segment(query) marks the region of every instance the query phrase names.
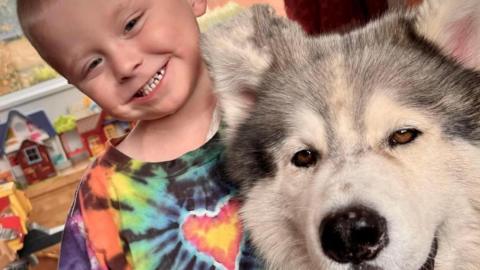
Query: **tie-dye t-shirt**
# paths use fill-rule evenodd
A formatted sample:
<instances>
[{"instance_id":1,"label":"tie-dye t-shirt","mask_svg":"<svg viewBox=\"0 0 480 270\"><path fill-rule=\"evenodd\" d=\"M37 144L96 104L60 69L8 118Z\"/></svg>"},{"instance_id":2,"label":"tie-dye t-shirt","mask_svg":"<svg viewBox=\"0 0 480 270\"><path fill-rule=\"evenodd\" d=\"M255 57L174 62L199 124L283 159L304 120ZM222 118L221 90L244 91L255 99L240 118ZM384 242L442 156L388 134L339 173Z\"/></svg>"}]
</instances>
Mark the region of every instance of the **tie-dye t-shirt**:
<instances>
[{"instance_id":1,"label":"tie-dye t-shirt","mask_svg":"<svg viewBox=\"0 0 480 270\"><path fill-rule=\"evenodd\" d=\"M239 219L239 203L234 197L236 191L235 187L223 178L221 156L223 148L217 135L202 147L172 161L157 163L149 163L131 159L120 152L110 145L104 154L93 163L81 183L66 223L61 250L59 269L193 269L206 270L223 269L227 270L240 269L263 269L261 261L254 256Z\"/></svg>"}]
</instances>

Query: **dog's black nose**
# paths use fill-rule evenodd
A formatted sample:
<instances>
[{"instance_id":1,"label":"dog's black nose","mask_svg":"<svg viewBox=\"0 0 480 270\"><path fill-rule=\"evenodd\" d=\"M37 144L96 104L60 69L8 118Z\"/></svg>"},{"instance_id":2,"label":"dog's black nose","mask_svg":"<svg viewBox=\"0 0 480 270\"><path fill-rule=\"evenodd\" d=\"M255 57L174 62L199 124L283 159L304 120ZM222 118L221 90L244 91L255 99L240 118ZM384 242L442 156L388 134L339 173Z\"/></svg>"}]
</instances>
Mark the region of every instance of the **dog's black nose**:
<instances>
[{"instance_id":1,"label":"dog's black nose","mask_svg":"<svg viewBox=\"0 0 480 270\"><path fill-rule=\"evenodd\" d=\"M363 206L353 206L330 214L322 220L319 231L320 235L322 248L325 254L330 258L340 263L349 263L358 264L365 261L374 259L377 255L388 243L388 237L386 220L382 217L374 210Z\"/></svg>"}]
</instances>

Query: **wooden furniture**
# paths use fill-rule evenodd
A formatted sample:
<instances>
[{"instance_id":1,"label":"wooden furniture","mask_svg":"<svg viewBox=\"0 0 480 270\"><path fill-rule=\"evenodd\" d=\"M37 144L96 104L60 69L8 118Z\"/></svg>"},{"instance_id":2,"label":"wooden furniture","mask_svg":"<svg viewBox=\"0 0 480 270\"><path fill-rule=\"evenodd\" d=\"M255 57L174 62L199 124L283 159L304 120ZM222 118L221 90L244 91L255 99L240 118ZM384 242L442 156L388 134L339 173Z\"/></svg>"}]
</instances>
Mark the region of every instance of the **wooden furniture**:
<instances>
[{"instance_id":1,"label":"wooden furniture","mask_svg":"<svg viewBox=\"0 0 480 270\"><path fill-rule=\"evenodd\" d=\"M61 172L55 177L39 182L28 187L25 191L26 196L28 197L32 205L32 211L29 217L29 222L34 222L48 229L60 226L64 224L72 203L78 184L90 161L86 161ZM39 265L31 269L40 270L55 269L58 262L58 258L60 250L60 244L57 244L36 254L39 261Z\"/></svg>"},{"instance_id":2,"label":"wooden furniture","mask_svg":"<svg viewBox=\"0 0 480 270\"><path fill-rule=\"evenodd\" d=\"M28 221L37 223L42 226L48 228L56 227L64 224L67 215L73 200L76 189L83 174L89 162L87 161L61 172L55 177L39 182L28 187L24 192L31 202L33 208Z\"/></svg>"}]
</instances>

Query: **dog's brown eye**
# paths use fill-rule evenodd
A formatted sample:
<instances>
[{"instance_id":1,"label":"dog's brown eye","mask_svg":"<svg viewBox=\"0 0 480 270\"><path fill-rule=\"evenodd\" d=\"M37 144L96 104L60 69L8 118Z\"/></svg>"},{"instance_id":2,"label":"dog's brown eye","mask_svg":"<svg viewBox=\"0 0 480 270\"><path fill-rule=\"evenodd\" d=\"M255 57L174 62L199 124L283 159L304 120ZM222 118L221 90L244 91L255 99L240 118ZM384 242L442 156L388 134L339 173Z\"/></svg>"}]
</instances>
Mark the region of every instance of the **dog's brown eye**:
<instances>
[{"instance_id":1,"label":"dog's brown eye","mask_svg":"<svg viewBox=\"0 0 480 270\"><path fill-rule=\"evenodd\" d=\"M295 166L300 167L309 167L316 164L318 158L318 154L316 151L312 150L301 150L294 155L291 161Z\"/></svg>"},{"instance_id":2,"label":"dog's brown eye","mask_svg":"<svg viewBox=\"0 0 480 270\"><path fill-rule=\"evenodd\" d=\"M417 130L412 128L413 129L402 129L398 130L392 134L389 138L388 142L391 147L393 147L397 145L401 145L409 143L415 140L421 133L421 132Z\"/></svg>"}]
</instances>

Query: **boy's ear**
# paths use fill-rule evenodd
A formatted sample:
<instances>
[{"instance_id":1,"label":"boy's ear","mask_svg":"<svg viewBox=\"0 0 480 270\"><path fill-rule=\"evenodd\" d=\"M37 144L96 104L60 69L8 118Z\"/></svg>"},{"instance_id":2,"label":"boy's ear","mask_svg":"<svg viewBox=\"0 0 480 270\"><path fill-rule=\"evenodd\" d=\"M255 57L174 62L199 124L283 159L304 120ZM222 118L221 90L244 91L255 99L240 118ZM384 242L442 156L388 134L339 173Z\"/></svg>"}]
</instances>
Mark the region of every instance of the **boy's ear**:
<instances>
[{"instance_id":1,"label":"boy's ear","mask_svg":"<svg viewBox=\"0 0 480 270\"><path fill-rule=\"evenodd\" d=\"M197 17L204 15L206 11L207 7L207 0L189 0L190 4L191 4L194 15Z\"/></svg>"},{"instance_id":2,"label":"boy's ear","mask_svg":"<svg viewBox=\"0 0 480 270\"><path fill-rule=\"evenodd\" d=\"M467 67L480 70L480 0L425 0L419 7L416 14L416 22L417 30L426 38L439 46L444 53L456 59Z\"/></svg>"}]
</instances>

